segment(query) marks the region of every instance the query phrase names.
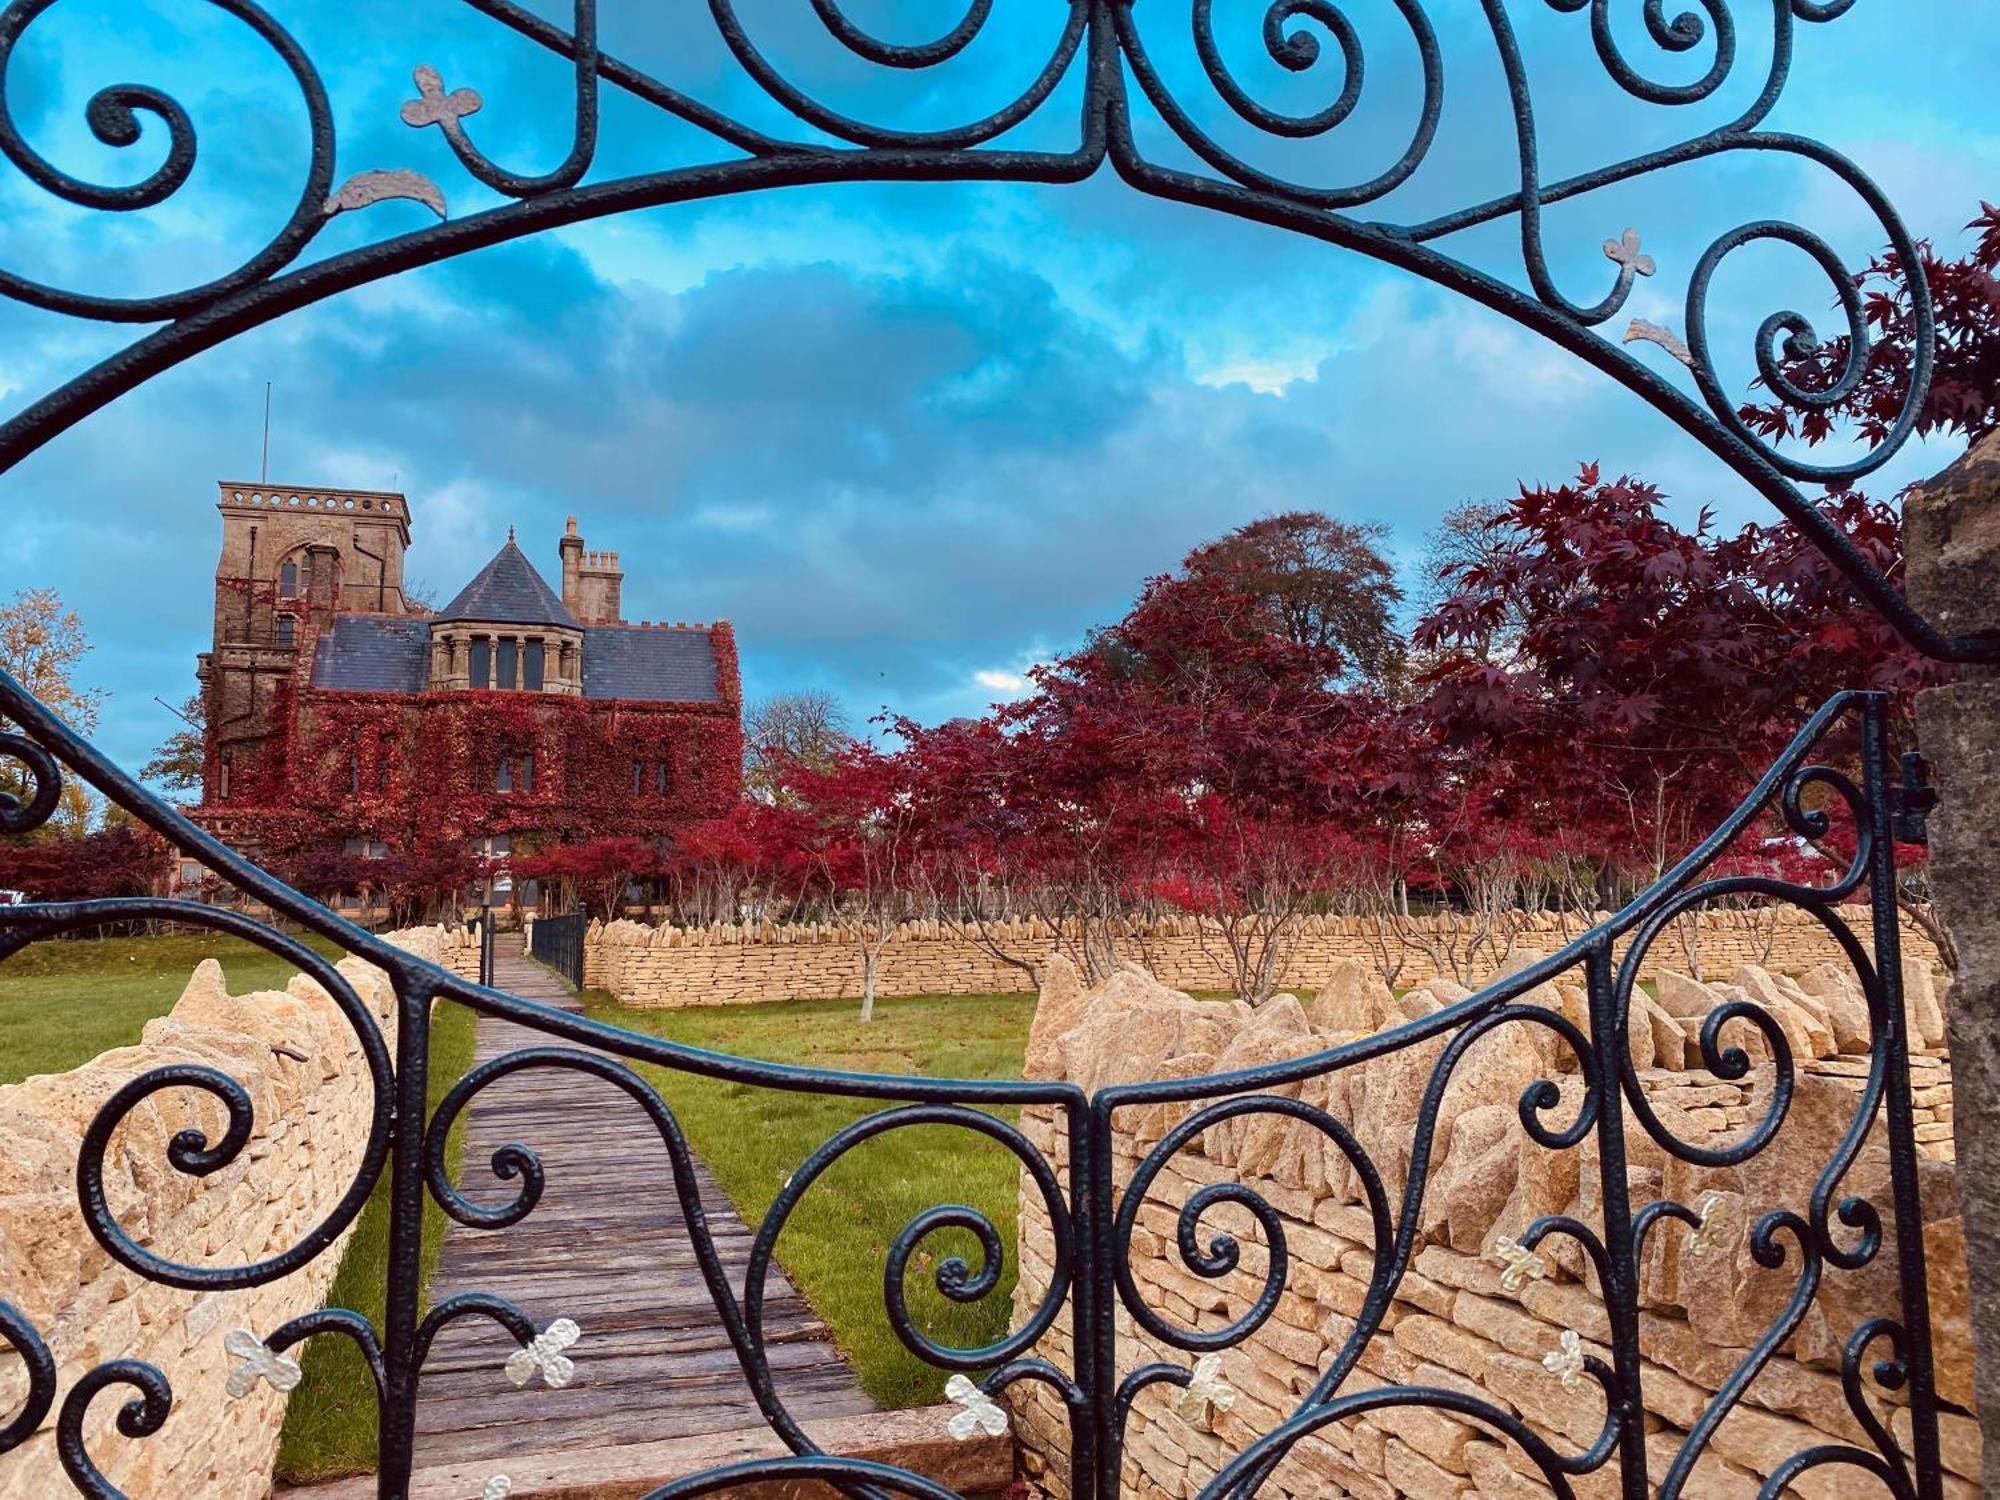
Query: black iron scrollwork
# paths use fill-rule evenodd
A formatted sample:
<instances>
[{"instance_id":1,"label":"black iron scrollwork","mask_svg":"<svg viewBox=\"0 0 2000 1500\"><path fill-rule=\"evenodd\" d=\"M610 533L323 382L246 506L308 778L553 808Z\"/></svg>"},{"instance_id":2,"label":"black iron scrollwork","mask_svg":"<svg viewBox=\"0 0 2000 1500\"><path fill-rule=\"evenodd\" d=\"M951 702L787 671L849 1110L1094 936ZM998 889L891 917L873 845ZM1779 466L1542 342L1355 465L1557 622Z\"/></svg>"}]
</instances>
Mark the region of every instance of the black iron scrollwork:
<instances>
[{"instance_id":1,"label":"black iron scrollwork","mask_svg":"<svg viewBox=\"0 0 2000 1500\"><path fill-rule=\"evenodd\" d=\"M1368 88L1371 42L1345 0L1258 0L1247 8L1194 0L1188 20L1194 75L1156 60L1155 13L1128 0L1077 0L1036 14L1051 36L1033 71L988 113L920 127L890 124L837 107L774 62L732 0L709 0L709 19L739 68L797 129L775 135L706 104L599 45L597 0L573 0L567 29L509 0L466 0L470 7L567 63L575 111L568 154L546 173L503 168L474 144L467 121L488 104L475 90L423 66L401 116L412 128L439 128L469 177L513 202L450 219L441 187L404 167L368 168L334 189L335 131L325 89L304 49L252 0L206 0L246 24L292 73L307 113L312 143L300 194L279 229L229 273L183 290L130 299L67 291L0 270L0 295L83 319L169 323L0 425L0 472L139 381L250 326L397 271L555 226L648 206L791 185L871 180L1078 181L1107 163L1142 191L1292 230L1417 273L1515 319L1625 384L1713 451L1809 535L1900 632L1938 658L2000 660L1993 640L1947 637L1918 616L1864 555L1823 516L1799 484L1851 481L1886 464L1912 432L1931 380L1933 315L1912 237L1880 190L1846 157L1812 138L1762 128L1789 77L1797 27L1837 21L1853 0L1772 0L1769 64L1753 99L1732 118L1659 147L1548 181L1541 168L1536 92L1506 0L1482 0L1481 14L1502 63L1511 105L1519 173L1507 192L1419 221L1354 216L1417 178L1434 153L1449 62L1429 0L1393 0L1418 78L1400 151L1354 180L1323 185L1256 164L1208 121L1218 107L1239 132L1293 146L1329 140L1354 118ZM1739 152L1784 157L1831 175L1854 195L1912 275L1908 391L1880 439L1845 461L1809 463L1747 425L1719 368L1710 330L1711 285L1727 257L1750 244L1784 244L1806 258L1840 308L1848 357L1824 383L1802 384L1790 370L1824 340L1805 313L1784 308L1762 320L1749 353L1774 398L1798 412L1823 411L1853 393L1869 360L1871 336L1848 269L1825 238L1800 224L1759 218L1720 234L1687 270L1684 332L1633 319L1620 345L1598 333L1627 305L1637 277L1662 273L1634 232L1605 224L1605 254L1617 264L1609 290L1594 300L1565 292L1551 263L1543 214L1550 207L1683 165ZM1717 101L1743 56L1736 0L1646 0L1630 13L1610 0L1541 0L1547 11L1585 18L1601 68L1615 87L1648 106L1684 112ZM117 213L155 208L184 189L196 152L196 126L187 108L146 83L111 84L91 99L86 119L100 141L128 148L157 120L169 138L164 160L140 182L111 188L71 177L27 144L8 110L9 62L21 34L59 0L11 0L0 13L0 155L36 186L82 207ZM854 20L841 0L809 0L825 35L849 56L885 75L973 67L972 53L998 26L991 0L969 0L948 26L919 41L888 41ZM605 85L706 134L723 153L714 159L593 182ZM335 214L398 197L426 202L445 222L287 270ZM1261 14L1256 34L1268 65L1327 85L1323 103L1298 113L1263 102L1229 57L1244 8ZM1524 289L1438 248L1458 233L1507 217L1518 222ZM1075 145L1054 152L1009 146L1010 133L1050 108L1065 81L1081 76ZM1141 148L1134 107L1149 109L1205 171L1163 165ZM1676 82L1657 77L1654 61L1707 56L1700 76ZM1688 375L1648 365L1633 343L1663 349Z\"/></svg>"}]
</instances>

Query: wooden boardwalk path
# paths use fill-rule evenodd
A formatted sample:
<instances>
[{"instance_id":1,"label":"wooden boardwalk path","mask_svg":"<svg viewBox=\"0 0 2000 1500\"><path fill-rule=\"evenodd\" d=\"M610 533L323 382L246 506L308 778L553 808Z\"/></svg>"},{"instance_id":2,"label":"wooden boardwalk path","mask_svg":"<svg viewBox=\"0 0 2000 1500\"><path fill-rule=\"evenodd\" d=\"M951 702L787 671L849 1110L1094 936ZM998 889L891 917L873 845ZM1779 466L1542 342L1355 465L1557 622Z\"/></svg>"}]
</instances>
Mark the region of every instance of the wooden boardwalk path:
<instances>
[{"instance_id":1,"label":"wooden boardwalk path","mask_svg":"<svg viewBox=\"0 0 2000 1500\"><path fill-rule=\"evenodd\" d=\"M431 1301L468 1290L509 1297L539 1327L564 1316L581 1325L572 1383L557 1390L536 1380L517 1389L503 1371L514 1340L488 1319L464 1319L442 1333L423 1370L416 1424L416 1462L428 1478L445 1469L472 1482L458 1492L477 1496L483 1478L531 1455L543 1467L591 1451L765 1427L699 1272L674 1192L665 1149L645 1111L614 1085L575 1071L536 1068L501 1079L476 1096L466 1118L461 1183L474 1202L504 1202L515 1184L494 1179L488 1164L495 1149L514 1140L532 1147L545 1166L545 1191L539 1206L517 1226L487 1232L452 1223L432 1281ZM818 1317L782 1274L774 1270L768 1281L764 1339L779 1394L801 1421L874 1411ZM710 1229L730 1281L739 1293L753 1234L700 1163L696 1165ZM500 989L569 1010L580 1007L559 976L519 954L519 940L503 938L494 981ZM475 1059L480 1062L551 1039L512 1023L483 1018L477 1023Z\"/></svg>"}]
</instances>

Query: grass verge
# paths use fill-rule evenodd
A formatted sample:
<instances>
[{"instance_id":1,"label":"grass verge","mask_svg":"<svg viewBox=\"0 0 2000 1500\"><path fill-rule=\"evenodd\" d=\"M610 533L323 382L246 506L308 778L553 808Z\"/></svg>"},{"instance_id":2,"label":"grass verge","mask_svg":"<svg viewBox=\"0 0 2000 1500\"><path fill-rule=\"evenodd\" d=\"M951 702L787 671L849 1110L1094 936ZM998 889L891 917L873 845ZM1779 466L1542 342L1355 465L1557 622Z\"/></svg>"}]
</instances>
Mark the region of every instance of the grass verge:
<instances>
[{"instance_id":1,"label":"grass verge","mask_svg":"<svg viewBox=\"0 0 2000 1500\"><path fill-rule=\"evenodd\" d=\"M209 932L124 938L53 940L34 943L0 964L0 1085L33 1075L67 1071L112 1048L137 1043L146 1022L169 1011L180 996L195 965L209 956L221 962L232 993L283 988L297 966L241 939ZM324 939L309 936L303 940L326 957L339 958L343 951Z\"/></svg>"},{"instance_id":2,"label":"grass verge","mask_svg":"<svg viewBox=\"0 0 2000 1500\"><path fill-rule=\"evenodd\" d=\"M902 1346L884 1309L883 1267L895 1236L918 1214L943 1204L967 1204L990 1218L1006 1254L1000 1281L986 1297L970 1305L948 1301L934 1288L937 1263L954 1254L976 1272L982 1262L977 1240L965 1230L944 1230L923 1241L905 1282L913 1318L929 1337L953 1347L980 1347L1003 1334L1011 1311L1019 1178L1018 1159L1001 1144L960 1127L921 1126L898 1129L859 1145L833 1165L802 1197L777 1244L778 1261L828 1325L871 1399L891 1409L938 1401L946 1375ZM584 993L592 1017L668 1039L760 1059L825 1068L968 1078L1019 1078L1035 998L1026 994L879 999L873 1023L859 1023L857 1001L814 1001L662 1011L625 1008L603 991ZM803 1094L730 1083L642 1065L743 1218L755 1227L783 1185L813 1150L846 1125L884 1106L878 1101Z\"/></svg>"},{"instance_id":3,"label":"grass verge","mask_svg":"<svg viewBox=\"0 0 2000 1500\"><path fill-rule=\"evenodd\" d=\"M302 1379L288 1401L276 1471L278 1481L308 1483L374 1470L377 1456L377 1404L372 1379L354 1344L342 1335L312 1338L302 1360ZM352 1233L326 1302L367 1316L378 1330L384 1325L389 1251L390 1176L386 1169ZM434 1013L427 1085L427 1116L471 1065L474 1043L474 1014L461 1006L442 1003ZM429 1196L425 1197L422 1272L427 1286L449 1224L442 1210ZM464 1119L462 1115L447 1142L447 1168L454 1182L458 1177Z\"/></svg>"}]
</instances>

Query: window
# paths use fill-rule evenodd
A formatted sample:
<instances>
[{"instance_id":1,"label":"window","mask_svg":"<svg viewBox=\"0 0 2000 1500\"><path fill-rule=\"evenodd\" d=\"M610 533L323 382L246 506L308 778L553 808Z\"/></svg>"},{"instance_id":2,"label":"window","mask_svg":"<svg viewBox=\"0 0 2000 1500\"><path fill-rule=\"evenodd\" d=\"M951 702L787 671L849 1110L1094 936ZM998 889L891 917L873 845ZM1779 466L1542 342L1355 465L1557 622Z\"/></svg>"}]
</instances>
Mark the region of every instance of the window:
<instances>
[{"instance_id":1,"label":"window","mask_svg":"<svg viewBox=\"0 0 2000 1500\"><path fill-rule=\"evenodd\" d=\"M276 644L283 648L290 648L295 643L296 621L294 615L282 614L276 617Z\"/></svg>"},{"instance_id":2,"label":"window","mask_svg":"<svg viewBox=\"0 0 2000 1500\"><path fill-rule=\"evenodd\" d=\"M662 760L655 764L655 790L658 795L665 796L671 791L671 772L669 762Z\"/></svg>"},{"instance_id":3,"label":"window","mask_svg":"<svg viewBox=\"0 0 2000 1500\"><path fill-rule=\"evenodd\" d=\"M475 689L487 689L490 684L490 643L484 638L475 638L471 641L469 656L470 686Z\"/></svg>"},{"instance_id":4,"label":"window","mask_svg":"<svg viewBox=\"0 0 2000 1500\"><path fill-rule=\"evenodd\" d=\"M497 762L495 780L495 790L505 792L514 790L514 763L511 757L503 757Z\"/></svg>"},{"instance_id":5,"label":"window","mask_svg":"<svg viewBox=\"0 0 2000 1500\"><path fill-rule=\"evenodd\" d=\"M545 646L539 639L526 642L522 652L522 687L531 692L540 692L544 689L545 666Z\"/></svg>"},{"instance_id":6,"label":"window","mask_svg":"<svg viewBox=\"0 0 2000 1500\"><path fill-rule=\"evenodd\" d=\"M505 903L513 893L514 886L507 862L511 854L511 834L499 834L472 841L472 853L485 864L485 881L472 887L474 898L488 904Z\"/></svg>"},{"instance_id":7,"label":"window","mask_svg":"<svg viewBox=\"0 0 2000 1500\"><path fill-rule=\"evenodd\" d=\"M534 791L535 763L533 753L528 753L515 757L503 757L497 762L494 785L496 790L504 792L513 791L530 792Z\"/></svg>"},{"instance_id":8,"label":"window","mask_svg":"<svg viewBox=\"0 0 2000 1500\"><path fill-rule=\"evenodd\" d=\"M520 789L527 792L533 792L535 783L535 759L532 753L521 756L519 764L519 779Z\"/></svg>"},{"instance_id":9,"label":"window","mask_svg":"<svg viewBox=\"0 0 2000 1500\"><path fill-rule=\"evenodd\" d=\"M499 641L496 659L496 687L505 690L516 688L517 642L512 638L503 638Z\"/></svg>"},{"instance_id":10,"label":"window","mask_svg":"<svg viewBox=\"0 0 2000 1500\"><path fill-rule=\"evenodd\" d=\"M378 744L376 764L376 792L385 794L390 790L392 749L391 742L385 739Z\"/></svg>"},{"instance_id":11,"label":"window","mask_svg":"<svg viewBox=\"0 0 2000 1500\"><path fill-rule=\"evenodd\" d=\"M630 765L630 791L634 794L640 794L644 792L645 772L645 762L634 759Z\"/></svg>"},{"instance_id":12,"label":"window","mask_svg":"<svg viewBox=\"0 0 2000 1500\"><path fill-rule=\"evenodd\" d=\"M229 752L224 752L220 760L218 779L218 800L227 800L231 794L231 784L233 768L233 755Z\"/></svg>"},{"instance_id":13,"label":"window","mask_svg":"<svg viewBox=\"0 0 2000 1500\"><path fill-rule=\"evenodd\" d=\"M281 598L291 599L299 597L299 570L295 561L287 560L281 566L279 578L279 594Z\"/></svg>"},{"instance_id":14,"label":"window","mask_svg":"<svg viewBox=\"0 0 2000 1500\"><path fill-rule=\"evenodd\" d=\"M353 793L358 793L361 779L358 754L351 753L348 759L347 767L348 773L348 792Z\"/></svg>"}]
</instances>

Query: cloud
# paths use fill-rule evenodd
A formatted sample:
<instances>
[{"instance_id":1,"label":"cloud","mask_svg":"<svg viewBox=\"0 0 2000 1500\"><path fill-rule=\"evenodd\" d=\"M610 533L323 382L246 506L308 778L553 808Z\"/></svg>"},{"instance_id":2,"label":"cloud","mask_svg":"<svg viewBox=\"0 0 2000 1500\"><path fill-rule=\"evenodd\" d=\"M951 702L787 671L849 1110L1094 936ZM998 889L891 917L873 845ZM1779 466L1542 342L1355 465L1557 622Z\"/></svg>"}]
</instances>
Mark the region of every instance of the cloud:
<instances>
[{"instance_id":1,"label":"cloud","mask_svg":"<svg viewBox=\"0 0 2000 1500\"><path fill-rule=\"evenodd\" d=\"M123 399L6 476L14 577L60 586L99 642L86 671L112 690L102 738L129 765L173 726L150 697L183 698L208 628L217 530L210 479L255 472L264 381L275 384L274 477L408 490L416 538L410 571L448 596L515 526L547 570L564 515L578 514L591 545L622 552L632 616L735 621L751 694L810 684L839 693L856 719L888 706L928 719L981 710L1207 538L1262 512L1306 505L1388 525L1396 556L1413 559L1445 509L1598 459L1739 519L1769 515L1716 461L1649 407L1519 325L1322 242L1136 195L1108 173L1080 186L861 186L800 190L627 217L479 253L353 293L232 341ZM66 168L132 181L162 133L121 154L89 139L82 104L111 77L164 78L148 59L164 51L202 129L201 175L168 215L73 211L0 171L0 265L58 279L184 286L248 255L298 190L303 124L281 69L227 17L183 38L170 20L127 34L52 12L29 28L9 74L24 131ZM1850 148L1919 211L1914 228L1954 244L1988 150L1951 131L1983 114L1998 18L1912 0L1800 32L1786 128L1816 129ZM313 0L286 17L325 72L341 131L340 170L406 165L436 176L459 214L495 200L457 165L441 138L397 123L418 60L487 96L474 136L513 170L546 170L567 150L563 64L476 15ZM1865 255L1871 230L1822 179L1761 158L1625 185L1549 212L1551 270L1568 296L1595 301L1611 275L1599 246L1631 223L1662 267L1631 313L1679 325L1686 271L1720 229L1769 214L1791 214ZM966 116L1032 69L1052 13L1036 0L1006 0L976 55L878 94L879 73L837 53L807 6L744 8L776 63L844 107L884 106L899 122ZM1575 15L1523 15L1524 46L1567 85L1536 95L1544 141L1556 170L1727 116L1728 99L1681 111L1645 110L1615 96ZM1510 185L1514 144L1489 38L1469 8L1436 7L1450 71L1444 127L1432 160L1394 207L1425 214ZM629 6L606 13L606 42L701 96L775 129L785 123L701 23ZM131 336L0 302L0 401L16 410ZM1390 105L1408 71L1392 26L1369 50L1370 114L1299 148L1228 137L1319 181L1372 166L1408 125ZM1719 277L1714 336L1736 379L1748 370L1749 331L1774 307L1798 305L1823 320L1830 289L1789 261ZM716 157L715 143L611 93L599 175ZM1263 54L1260 30L1219 17L1220 46L1247 89L1276 108L1311 109L1337 91L1337 47L1296 78ZM1204 122L1234 119L1190 65L1184 26L1164 11L1152 20L1167 65ZM337 220L314 255L416 225L422 211L394 204ZM1505 223L1442 247L1520 283L1518 234ZM936 31L935 6L900 0L868 12L879 34L908 39ZM1649 77L1704 67L1707 53L1669 59L1622 21L1618 33ZM1877 488L1942 465L1947 453L1915 444ZM1053 99L1038 144L1074 131L1076 99ZM1746 23L1742 77L1763 65Z\"/></svg>"}]
</instances>

